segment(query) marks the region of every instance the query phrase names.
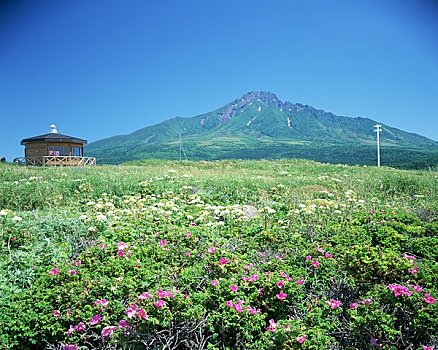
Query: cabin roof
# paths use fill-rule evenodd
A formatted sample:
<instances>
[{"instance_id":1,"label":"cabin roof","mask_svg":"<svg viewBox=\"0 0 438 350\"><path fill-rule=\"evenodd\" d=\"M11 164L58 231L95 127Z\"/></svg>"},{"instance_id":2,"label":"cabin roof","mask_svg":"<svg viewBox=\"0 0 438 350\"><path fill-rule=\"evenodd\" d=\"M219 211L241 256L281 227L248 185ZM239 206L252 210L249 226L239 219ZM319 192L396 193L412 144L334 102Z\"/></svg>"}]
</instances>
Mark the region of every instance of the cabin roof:
<instances>
[{"instance_id":1,"label":"cabin roof","mask_svg":"<svg viewBox=\"0 0 438 350\"><path fill-rule=\"evenodd\" d=\"M54 143L65 142L76 143L80 143L84 145L87 144L87 140L82 139L75 137L70 136L57 133L49 133L47 134L41 135L28 138L21 140L21 145L25 145L27 143L41 142Z\"/></svg>"}]
</instances>

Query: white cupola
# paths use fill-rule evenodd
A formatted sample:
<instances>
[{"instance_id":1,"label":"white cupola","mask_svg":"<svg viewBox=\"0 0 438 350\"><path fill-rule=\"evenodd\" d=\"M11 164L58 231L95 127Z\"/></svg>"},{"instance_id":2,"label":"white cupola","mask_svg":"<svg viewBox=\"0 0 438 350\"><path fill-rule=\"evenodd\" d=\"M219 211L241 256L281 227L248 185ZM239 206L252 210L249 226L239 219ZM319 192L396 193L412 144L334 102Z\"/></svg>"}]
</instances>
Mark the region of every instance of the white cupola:
<instances>
[{"instance_id":1,"label":"white cupola","mask_svg":"<svg viewBox=\"0 0 438 350\"><path fill-rule=\"evenodd\" d=\"M50 127L50 133L54 133L57 134L58 132L55 124L52 124Z\"/></svg>"}]
</instances>

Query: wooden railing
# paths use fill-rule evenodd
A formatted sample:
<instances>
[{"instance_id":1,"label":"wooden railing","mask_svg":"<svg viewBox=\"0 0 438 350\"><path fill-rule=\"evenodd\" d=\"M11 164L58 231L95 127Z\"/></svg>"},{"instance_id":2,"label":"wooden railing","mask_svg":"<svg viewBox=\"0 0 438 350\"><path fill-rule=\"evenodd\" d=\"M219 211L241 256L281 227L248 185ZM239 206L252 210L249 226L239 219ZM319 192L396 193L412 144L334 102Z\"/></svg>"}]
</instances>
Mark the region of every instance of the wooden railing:
<instances>
[{"instance_id":1,"label":"wooden railing","mask_svg":"<svg viewBox=\"0 0 438 350\"><path fill-rule=\"evenodd\" d=\"M44 156L42 157L29 157L17 158L13 161L23 165L40 166L92 166L96 165L96 158L90 157L68 156Z\"/></svg>"}]
</instances>

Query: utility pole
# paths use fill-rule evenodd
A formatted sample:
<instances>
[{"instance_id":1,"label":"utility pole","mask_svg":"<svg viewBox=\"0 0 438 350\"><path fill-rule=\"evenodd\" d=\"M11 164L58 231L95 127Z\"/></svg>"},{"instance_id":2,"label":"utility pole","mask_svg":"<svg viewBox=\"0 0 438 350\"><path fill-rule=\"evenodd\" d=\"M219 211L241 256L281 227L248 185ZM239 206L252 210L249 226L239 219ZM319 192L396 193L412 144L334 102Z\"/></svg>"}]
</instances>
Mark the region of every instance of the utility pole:
<instances>
[{"instance_id":1,"label":"utility pole","mask_svg":"<svg viewBox=\"0 0 438 350\"><path fill-rule=\"evenodd\" d=\"M377 166L380 167L380 133L382 130L382 126L379 124L378 124L374 126L374 130L377 134Z\"/></svg>"},{"instance_id":2,"label":"utility pole","mask_svg":"<svg viewBox=\"0 0 438 350\"><path fill-rule=\"evenodd\" d=\"M180 162L182 159L182 142L181 133L179 133L179 158Z\"/></svg>"},{"instance_id":3,"label":"utility pole","mask_svg":"<svg viewBox=\"0 0 438 350\"><path fill-rule=\"evenodd\" d=\"M182 143L182 135L183 134L179 133L179 159L181 162L183 154L185 158L185 160L187 160L187 157L184 149Z\"/></svg>"}]
</instances>

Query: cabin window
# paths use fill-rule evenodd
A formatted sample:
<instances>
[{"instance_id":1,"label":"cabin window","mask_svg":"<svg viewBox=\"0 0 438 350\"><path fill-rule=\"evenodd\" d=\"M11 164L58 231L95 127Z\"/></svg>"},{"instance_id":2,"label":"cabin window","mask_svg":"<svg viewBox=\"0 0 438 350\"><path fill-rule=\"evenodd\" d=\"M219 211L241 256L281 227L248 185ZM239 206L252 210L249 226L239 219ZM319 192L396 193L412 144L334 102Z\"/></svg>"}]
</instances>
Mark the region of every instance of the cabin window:
<instances>
[{"instance_id":1,"label":"cabin window","mask_svg":"<svg viewBox=\"0 0 438 350\"><path fill-rule=\"evenodd\" d=\"M82 147L77 147L73 146L72 149L72 156L80 157L83 156Z\"/></svg>"},{"instance_id":2,"label":"cabin window","mask_svg":"<svg viewBox=\"0 0 438 350\"><path fill-rule=\"evenodd\" d=\"M48 149L49 156L69 156L70 154L70 147L66 146L49 146Z\"/></svg>"}]
</instances>

